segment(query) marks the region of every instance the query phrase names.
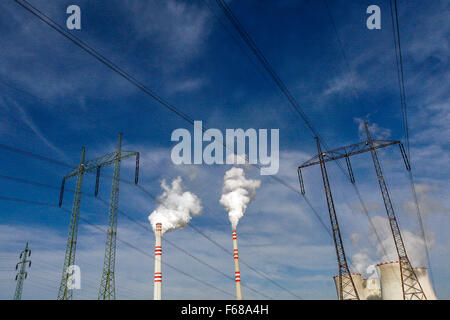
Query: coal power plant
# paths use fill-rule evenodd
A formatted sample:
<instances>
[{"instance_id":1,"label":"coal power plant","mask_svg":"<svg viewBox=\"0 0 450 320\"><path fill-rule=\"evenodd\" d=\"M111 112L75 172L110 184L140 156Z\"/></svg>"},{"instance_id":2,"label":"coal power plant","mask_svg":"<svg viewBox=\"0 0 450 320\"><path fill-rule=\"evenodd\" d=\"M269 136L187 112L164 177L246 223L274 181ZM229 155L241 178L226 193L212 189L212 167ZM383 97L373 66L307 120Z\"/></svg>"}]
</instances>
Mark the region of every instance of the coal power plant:
<instances>
[{"instance_id":1,"label":"coal power plant","mask_svg":"<svg viewBox=\"0 0 450 320\"><path fill-rule=\"evenodd\" d=\"M144 314L161 313L164 319L284 319L277 311L298 316L310 313L302 307L311 303L315 315L326 309L317 304L332 304L327 310L355 314L355 305L380 304L377 315L389 304L403 305L395 310L404 318L414 303L434 307L450 297L450 278L445 266L450 264L450 165L450 77L449 68L450 0L320 1L297 0L265 1L204 0L92 1L0 0L0 194L0 300L53 300L67 311L73 308L61 300L98 300L103 317L116 308L112 300L134 300L145 309ZM27 309L34 317L40 312L18 306L12 315Z\"/></svg>"},{"instance_id":2,"label":"coal power plant","mask_svg":"<svg viewBox=\"0 0 450 320\"><path fill-rule=\"evenodd\" d=\"M402 278L400 274L400 265L398 261L391 261L378 264L377 267L377 271L378 277L364 278L358 273L351 274L354 283L360 300L403 300ZM415 267L414 271L418 279L427 300L438 300L434 292L426 267ZM338 275L333 277L338 298L340 297Z\"/></svg>"}]
</instances>

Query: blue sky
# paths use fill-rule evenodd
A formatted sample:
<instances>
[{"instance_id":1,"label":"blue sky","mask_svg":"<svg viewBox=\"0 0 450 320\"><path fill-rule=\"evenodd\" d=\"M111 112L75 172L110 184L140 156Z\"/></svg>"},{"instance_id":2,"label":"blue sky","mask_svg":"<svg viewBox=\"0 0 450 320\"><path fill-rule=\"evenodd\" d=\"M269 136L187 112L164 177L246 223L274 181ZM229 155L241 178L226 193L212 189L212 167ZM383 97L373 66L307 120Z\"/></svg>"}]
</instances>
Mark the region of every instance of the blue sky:
<instances>
[{"instance_id":1,"label":"blue sky","mask_svg":"<svg viewBox=\"0 0 450 320\"><path fill-rule=\"evenodd\" d=\"M91 159L115 149L118 132L124 132L123 149L141 152L141 184L155 196L161 193L160 180L182 176L185 187L201 198L205 210L191 222L231 251L231 231L224 209L219 203L224 173L230 166L175 166L170 161L171 133L178 128L192 129L191 125L156 102L11 1L3 1L0 7L0 143L72 164L78 163L82 146L86 146L86 158ZM276 128L280 129L280 170L277 176L297 188L296 167L316 153L312 135L291 108L243 43L239 46L222 25L239 38L214 1L33 1L29 1L59 23L65 25L67 5L79 4L82 14L82 30L72 32L192 118L211 128ZM350 73L343 58L323 1L231 1L230 6L331 148L363 140L360 122L367 119L373 124L373 135L380 138L403 139L401 114L388 1L328 1L351 69ZM429 243L437 297L450 298L448 214L449 140L449 2L437 1L398 1L409 118L412 163ZM262 183L238 228L241 258L305 299L335 299L332 277L337 271L332 241L303 199L286 187L250 168L246 173L248 177L261 179ZM62 210L0 200L0 298L9 300L15 287L13 267L27 240L33 252L33 265L25 284L24 299L55 299L63 262L69 215ZM354 265L365 266L387 258L379 254L354 190L336 166L331 164L329 170L347 255ZM379 152L397 213L414 263L423 264L423 251L415 240L420 231L408 179L398 149ZM153 260L119 242L117 262L118 298L152 299ZM104 235L81 221L77 262L82 269L83 289L75 294L75 298L96 298L103 263ZM70 169L1 149L1 174L56 186ZM233 275L233 262L203 237L188 228L167 233L167 238L227 274ZM385 214L370 156L366 154L353 158L356 179L371 217L379 221L380 230L385 231ZM169 299L191 299L230 298L167 268L163 295ZM167 262L233 293L233 282L166 244L164 257ZM147 216L158 204L135 187L121 183L120 209L147 225ZM0 195L57 204L59 191L1 179ZM153 234L119 215L119 237L152 255ZM323 220L329 221L318 168L308 168L304 174L308 197ZM241 272L243 282L273 297L290 300L290 295L243 266ZM107 208L98 200L85 196L82 201L81 215L104 229L107 221ZM368 30L365 25L367 5L380 5L382 19L381 30ZM123 163L122 179L133 180L133 160ZM100 197L109 200L110 179L102 177ZM92 194L95 176L86 176L83 191ZM72 194L66 193L64 207L71 209ZM263 298L244 288L244 298ZM388 245L393 245L389 234L383 233ZM67 187L74 188L74 180Z\"/></svg>"}]
</instances>

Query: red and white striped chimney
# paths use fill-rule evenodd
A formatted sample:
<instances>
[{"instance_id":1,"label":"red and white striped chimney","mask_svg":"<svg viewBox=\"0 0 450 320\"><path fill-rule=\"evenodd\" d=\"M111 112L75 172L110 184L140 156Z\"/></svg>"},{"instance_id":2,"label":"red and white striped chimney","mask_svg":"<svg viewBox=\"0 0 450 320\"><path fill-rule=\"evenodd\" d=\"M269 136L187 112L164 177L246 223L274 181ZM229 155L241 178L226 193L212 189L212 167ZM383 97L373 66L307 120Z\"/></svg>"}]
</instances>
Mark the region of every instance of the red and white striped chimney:
<instances>
[{"instance_id":1,"label":"red and white striped chimney","mask_svg":"<svg viewBox=\"0 0 450 320\"><path fill-rule=\"evenodd\" d=\"M242 295L240 274L239 263L239 259L237 243L237 237L236 230L232 230L233 240L233 244L234 252L233 257L234 255L235 273L236 293L236 299L238 300L242 300Z\"/></svg>"},{"instance_id":2,"label":"red and white striped chimney","mask_svg":"<svg viewBox=\"0 0 450 320\"><path fill-rule=\"evenodd\" d=\"M161 222L156 224L155 237L155 264L154 287L154 300L161 300L161 296L162 274L161 266L162 246L162 226Z\"/></svg>"}]
</instances>

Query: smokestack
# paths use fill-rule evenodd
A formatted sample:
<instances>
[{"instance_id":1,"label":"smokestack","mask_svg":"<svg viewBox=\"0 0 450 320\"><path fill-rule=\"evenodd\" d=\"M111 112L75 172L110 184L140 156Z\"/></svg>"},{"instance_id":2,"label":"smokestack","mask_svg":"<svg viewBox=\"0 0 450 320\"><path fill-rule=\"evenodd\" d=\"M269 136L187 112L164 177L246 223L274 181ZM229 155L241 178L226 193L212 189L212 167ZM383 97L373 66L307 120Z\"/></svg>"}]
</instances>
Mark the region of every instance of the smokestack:
<instances>
[{"instance_id":1,"label":"smokestack","mask_svg":"<svg viewBox=\"0 0 450 320\"><path fill-rule=\"evenodd\" d=\"M236 293L236 299L238 300L242 300L242 292L240 280L239 258L238 252L237 241L237 237L236 230L232 230L233 240L234 255L235 273Z\"/></svg>"},{"instance_id":2,"label":"smokestack","mask_svg":"<svg viewBox=\"0 0 450 320\"><path fill-rule=\"evenodd\" d=\"M438 300L437 296L436 296L430 281L429 276L427 270L427 268L423 267L416 267L418 268L413 268L415 273L422 288L427 299L428 300Z\"/></svg>"},{"instance_id":3,"label":"smokestack","mask_svg":"<svg viewBox=\"0 0 450 320\"><path fill-rule=\"evenodd\" d=\"M164 191L162 195L157 198L159 204L153 212L148 217L150 223L155 233L155 264L154 287L154 300L161 300L161 296L162 274L161 270L162 240L162 235L170 231L178 229L183 229L192 219L191 214L195 216L200 214L202 208L200 199L194 194L188 191L184 191L181 183L182 181L181 177L178 177L172 181L171 185L167 185L165 180L162 179L161 186Z\"/></svg>"},{"instance_id":4,"label":"smokestack","mask_svg":"<svg viewBox=\"0 0 450 320\"><path fill-rule=\"evenodd\" d=\"M360 273L352 273L351 276L356 289L359 296L360 300L366 300L365 297L363 287L363 281ZM337 275L333 277L335 284L337 295L339 300L340 295L339 282L339 275ZM343 299L344 300L348 300L353 298L348 297L344 290ZM349 278L348 274L343 274L343 283L346 282L346 278Z\"/></svg>"},{"instance_id":5,"label":"smokestack","mask_svg":"<svg viewBox=\"0 0 450 320\"><path fill-rule=\"evenodd\" d=\"M239 220L243 217L248 205L253 199L255 197L256 189L260 187L262 181L256 180L246 179L244 171L242 168L232 167L230 170L226 171L224 178L224 185L222 191L222 195L219 201L225 208L232 226L235 269L236 295L236 300L242 300L242 293L240 279L239 261L236 230Z\"/></svg>"},{"instance_id":6,"label":"smokestack","mask_svg":"<svg viewBox=\"0 0 450 320\"><path fill-rule=\"evenodd\" d=\"M162 254L162 226L161 222L156 224L155 233L155 264L154 287L154 300L161 300L161 296L162 274L161 262Z\"/></svg>"}]
</instances>

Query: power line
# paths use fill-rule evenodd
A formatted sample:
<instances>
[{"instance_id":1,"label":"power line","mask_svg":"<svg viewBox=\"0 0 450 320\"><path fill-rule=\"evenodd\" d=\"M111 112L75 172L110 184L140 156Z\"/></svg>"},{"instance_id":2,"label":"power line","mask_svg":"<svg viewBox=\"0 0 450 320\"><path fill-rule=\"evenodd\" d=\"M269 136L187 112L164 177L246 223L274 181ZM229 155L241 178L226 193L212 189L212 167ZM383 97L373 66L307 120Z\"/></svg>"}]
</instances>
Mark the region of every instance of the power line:
<instances>
[{"instance_id":1,"label":"power line","mask_svg":"<svg viewBox=\"0 0 450 320\"><path fill-rule=\"evenodd\" d=\"M20 1L18 0L12 0L14 1L46 24L82 49L104 64L110 69L115 72L154 99L159 103L185 120L195 126L194 120L174 106L170 104L161 97L140 82L132 76L120 68L108 59L99 53L93 48L74 35L69 33L56 22L25 0ZM328 228L320 216L312 206L309 200L304 197L306 202L331 238L331 234ZM272 175L269 177L285 186L297 194L299 194L299 191L288 183L276 176ZM259 168L261 167L256 164L251 164ZM206 131L207 127L203 127L202 130ZM245 157L246 162L249 160Z\"/></svg>"},{"instance_id":2,"label":"power line","mask_svg":"<svg viewBox=\"0 0 450 320\"><path fill-rule=\"evenodd\" d=\"M402 113L403 119L403 127L405 136L406 144L406 148L409 158L410 156L409 136L408 127L407 113L406 100L406 94L404 80L403 61L401 47L400 34L398 17L397 2L398 1L394 0L395 16L395 24L393 23L393 27L395 25L394 40L394 45L396 54L396 58L400 88L401 102ZM392 0L390 0L391 18L393 21L392 4Z\"/></svg>"},{"instance_id":3,"label":"power line","mask_svg":"<svg viewBox=\"0 0 450 320\"><path fill-rule=\"evenodd\" d=\"M198 262L205 265L216 272L233 281L234 281L234 278L228 275L206 262L191 254L187 251L166 238L163 238L165 242L169 243L172 246L176 248ZM131 217L122 210L119 209L119 213L120 213L128 219L136 224L140 226L147 231L151 231L150 230L147 225L145 225ZM245 284L242 284L242 285L255 293L259 294L267 298L272 299L274 299L273 298L265 294L260 292L253 288ZM228 251L227 249L227 253L231 253Z\"/></svg>"},{"instance_id":4,"label":"power line","mask_svg":"<svg viewBox=\"0 0 450 320\"><path fill-rule=\"evenodd\" d=\"M195 260L205 265L211 269L221 274L229 279L234 280L234 279L211 265L200 259L196 257L169 240L165 239L165 241L171 245L189 256ZM0 178L18 182L37 186L46 188L55 189L60 189L57 187L41 183L18 178L11 177L0 174ZM120 213L128 219L148 231L150 230L147 226L136 220L124 212L123 210L119 209L119 213ZM253 288L249 286L244 284L243 286L247 287L250 290L267 298L274 299L266 294L260 292ZM20 199L0 196L0 200L1 199L12 201L20 201ZM106 205L109 205L106 201L99 197L97 199ZM45 203L32 201L33 204L41 205L45 205ZM30 203L28 200L25 202Z\"/></svg>"},{"instance_id":5,"label":"power line","mask_svg":"<svg viewBox=\"0 0 450 320\"><path fill-rule=\"evenodd\" d=\"M402 121L406 143L406 150L411 164L412 160L410 154L409 132L406 99L406 93L404 79L403 62L401 46L399 23L397 3L397 0L394 0L394 7L392 4L392 0L389 0L391 19L393 30L394 49L400 97L400 102L402 113ZM414 179L412 172L412 164L408 174L410 183L420 228L421 236L423 238L427 262L432 283L435 288L434 276L433 276L428 242L426 237L424 225L415 186ZM395 13L395 22L394 19L394 11Z\"/></svg>"},{"instance_id":6,"label":"power line","mask_svg":"<svg viewBox=\"0 0 450 320\"><path fill-rule=\"evenodd\" d=\"M361 100L356 84L350 63L344 48L344 46L338 31L337 27L327 0L323 0L326 8L327 14L330 20L342 56L349 73L352 88L355 96L357 100ZM359 201L363 212L367 218L370 226L373 232L385 255L387 255L387 250L384 246L380 236L377 231L369 214L367 207L364 202L356 182L353 181L352 184L354 190L357 195ZM340 168L343 173L345 173L345 171L341 166L340 162L335 162Z\"/></svg>"},{"instance_id":7,"label":"power line","mask_svg":"<svg viewBox=\"0 0 450 320\"><path fill-rule=\"evenodd\" d=\"M404 131L407 147L407 152L410 163L411 161L409 147L409 139L405 92L403 70L403 65L401 51L400 38L398 24L397 4L395 0L395 9L396 23L394 23L394 18L392 4L392 0L390 0L390 10L393 29L395 54L399 89L400 89L400 98L402 113ZM325 4L327 11L329 17L343 58L349 72L354 93L357 99L360 100L360 96L356 87L352 71L342 42L330 9L327 0L323 0ZM417 213L421 230L421 235L424 241L426 255L430 273L430 277L434 287L434 279L432 273L428 247L421 215L411 170L408 170L411 187L417 210ZM387 256L387 251L368 213L368 211L361 197L359 190L355 184L353 184L355 191L357 194L363 207L363 211L368 219L371 227L386 256Z\"/></svg>"},{"instance_id":8,"label":"power line","mask_svg":"<svg viewBox=\"0 0 450 320\"><path fill-rule=\"evenodd\" d=\"M327 0L323 0L326 7L327 13L330 19L339 47L345 63L347 67L352 85L353 90L355 95L358 100L360 99L360 96L357 90L357 89L354 77L346 54L344 48L344 46L339 35L336 24L333 17Z\"/></svg>"},{"instance_id":9,"label":"power line","mask_svg":"<svg viewBox=\"0 0 450 320\"><path fill-rule=\"evenodd\" d=\"M221 274L229 279L234 280L233 278L206 262L198 258L179 246L165 238L163 239L172 246L176 248L192 258L198 262L205 265L211 269ZM6 176L0 174L0 178L18 182L37 186L52 189L59 189L59 187L54 186L40 183L23 179ZM141 227L147 231L151 231L150 230L147 225L145 225L137 220L133 218L122 210L118 209L119 213L124 216L129 220ZM269 299L273 299L273 298L260 292L253 288L245 284L242 285L248 289ZM98 196L97 199L107 206L109 204L105 200ZM247 265L251 269L259 274L264 275L256 269L245 263L243 264ZM277 284L281 288L291 294L301 299L300 297L294 294L290 291ZM209 237L205 237L209 240L218 246L217 242L213 241ZM276 284L274 281L265 275L264 276L265 278ZM219 245L221 249L223 249L228 253L230 252L222 246ZM73 190L67 190L70 192L74 192ZM152 195L147 191L147 195ZM199 233L203 234L200 230ZM94 196L88 194L88 196ZM14 197L14 202L16 199Z\"/></svg>"},{"instance_id":10,"label":"power line","mask_svg":"<svg viewBox=\"0 0 450 320\"><path fill-rule=\"evenodd\" d=\"M284 287L280 285L280 284L269 277L264 273L253 267L247 263L240 257L239 259L241 263L248 267L251 270L268 280L275 285L293 296L301 300L303 300L303 298ZM192 224L188 224L188 226L204 237L206 238L218 247L224 251L228 253L230 253L227 249L211 238L198 228L196 227L191 223Z\"/></svg>"},{"instance_id":11,"label":"power line","mask_svg":"<svg viewBox=\"0 0 450 320\"><path fill-rule=\"evenodd\" d=\"M162 262L163 264L176 271L183 274L188 277L207 286L208 286L222 292L223 293L228 295L233 296L233 295L219 288L218 287L196 277L188 273L184 272L184 271L165 262ZM122 239L118 238L117 239L118 241L134 249L144 255L153 259L154 259L154 256L150 255L144 251L128 242ZM86 219L82 217L79 218L84 221L101 232L104 233L106 232L101 228L94 224L90 222Z\"/></svg>"},{"instance_id":12,"label":"power line","mask_svg":"<svg viewBox=\"0 0 450 320\"><path fill-rule=\"evenodd\" d=\"M196 277L184 271L165 262L163 264L176 271L198 282L215 289L227 295L234 297L235 296L210 283ZM0 199L4 200L9 201L24 203L42 206L58 208L66 212L71 213L69 209L62 207L61 208L50 203L40 202L36 201L17 198L0 196ZM118 237L117 236L117 240L122 243L137 251L146 256L153 259L155 258L151 255L130 243ZM85 218L80 216L79 218L92 227L98 230L103 233L107 232Z\"/></svg>"},{"instance_id":13,"label":"power line","mask_svg":"<svg viewBox=\"0 0 450 320\"><path fill-rule=\"evenodd\" d=\"M0 174L0 178L12 181L14 181L51 189L57 190L61 189L58 187L28 180L15 177L7 176ZM0 148L3 148L7 150L28 156L41 160L50 161L48 162L56 163L53 159L25 151L12 147L0 144ZM276 285L289 293L297 298L302 299L302 298L279 284L260 271L246 263L245 261L241 259L241 263L245 265L250 269L259 274ZM141 185L137 185L138 188L147 195L156 201L158 201L158 199ZM197 229L200 234L213 243L226 250L228 254L228 250L220 246L217 242L213 241L210 237L208 237L202 232ZM64 166L74 168L70 165L62 162L57 161L56 164ZM119 180L134 185L133 182L122 179ZM75 190L65 189L70 192L74 192ZM91 194L87 193L88 197L93 197ZM304 201L309 201L306 197ZM123 210L119 210L122 214L123 214ZM80 193L84 194L83 192ZM192 227L191 225L188 226Z\"/></svg>"},{"instance_id":14,"label":"power line","mask_svg":"<svg viewBox=\"0 0 450 320\"><path fill-rule=\"evenodd\" d=\"M311 122L294 97L269 63L261 51L256 45L252 39L235 16L226 3L222 0L215 0L219 6L236 29L241 37L246 43L261 63L270 76L289 101L291 106L302 119L306 125L310 130L314 136L320 137L320 135L317 131L313 126ZM322 138L322 143L325 143Z\"/></svg>"},{"instance_id":15,"label":"power line","mask_svg":"<svg viewBox=\"0 0 450 320\"><path fill-rule=\"evenodd\" d=\"M43 274L51 277L53 279L45 278L49 281L53 281L57 282L60 275L60 272L55 265L42 261L37 261L35 260L33 264L34 266L38 265L44 267L45 265L45 271L40 269L36 270L32 276L31 280L36 277L45 279L43 277L34 275L37 273L39 274L43 273ZM88 282L83 282L82 287L87 285L91 289L96 291L96 296L98 292L98 287L92 284L99 279L94 279L86 276L86 274L84 271L82 279L88 279ZM126 291L132 295L137 294L137 292L125 287L116 284L116 287L120 290ZM97 266L84 261L81 263L76 263L81 266L85 265L89 265L95 268L99 266ZM55 291L58 289L56 287Z\"/></svg>"},{"instance_id":16,"label":"power line","mask_svg":"<svg viewBox=\"0 0 450 320\"><path fill-rule=\"evenodd\" d=\"M23 183L36 186L55 190L59 190L59 187L54 186L24 179L13 177L0 174L0 178L21 183ZM242 264L246 265L250 269L256 273L262 276L283 290L295 297L299 299L303 299L288 289L282 286L262 272L248 264L244 260L240 259ZM163 239L170 244L199 262L204 264L210 268L233 280L235 278L230 277L224 273L214 267L192 255L188 252L165 238ZM212 239L199 229L191 224L187 225L193 229L201 235L227 253L232 255L229 250L224 247ZM142 227L147 231L149 231L148 226L143 224L124 212L123 210L119 209L119 213L124 216L129 220ZM143 187L138 185L142 191L160 204L165 205L162 203L156 197ZM102 202L104 205L108 205L107 201L106 201L99 196L97 196L96 199ZM242 285L255 292L253 288L250 287L245 284ZM75 192L74 190L66 189L69 192ZM86 194L87 196L96 198L90 194ZM129 183L134 185L134 183L130 182Z\"/></svg>"},{"instance_id":17,"label":"power line","mask_svg":"<svg viewBox=\"0 0 450 320\"><path fill-rule=\"evenodd\" d=\"M33 10L16 0L15 1L20 5L48 25L68 39L106 65L111 69L151 96L166 107L180 116L192 124L194 124L192 119L169 104L128 74L123 71L118 67L96 51L91 47L85 44L78 38L70 34L66 33L64 29L62 28L47 16L31 5L26 1L22 1L29 5ZM321 137L315 130L299 106L295 99L290 93L285 85L281 81L277 75L273 73L277 83L293 105L298 114L303 118L309 128L317 136ZM322 225L330 236L332 236L327 226L323 222L321 218L312 206L309 200L304 196L305 201L312 210ZM295 192L299 192L280 178L271 176L271 177ZM268 71L272 70L269 64ZM325 141L321 142L326 146ZM264 61L266 61L264 57L262 56ZM41 15L42 15L46 18L44 19Z\"/></svg>"},{"instance_id":18,"label":"power line","mask_svg":"<svg viewBox=\"0 0 450 320\"><path fill-rule=\"evenodd\" d=\"M315 137L318 137L320 142L327 150L329 149L325 141L321 137L317 130L313 127L311 122L289 90L271 66L261 51L228 6L224 0L216 0L217 3L227 17L234 26L242 38L259 60L265 69L269 74L278 87L283 93L294 109L298 113ZM366 206L356 184L352 182L352 185L357 195L362 207L364 213L367 217L377 239L384 251L387 252L371 220ZM352 82L355 92L356 97L359 98L359 97L346 55L341 41L337 32L337 29L329 9L328 5L325 0L329 16L330 17L343 55L350 72ZM337 164L343 174L347 177L349 177L339 160L335 162ZM310 207L312 206L306 196L302 194L303 197ZM326 228L331 238L332 236L327 227Z\"/></svg>"}]
</instances>

